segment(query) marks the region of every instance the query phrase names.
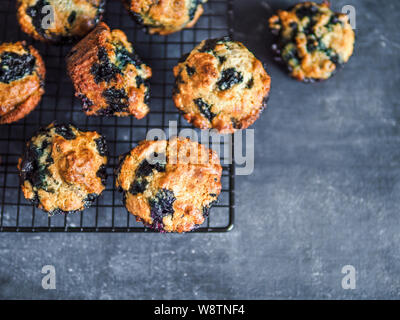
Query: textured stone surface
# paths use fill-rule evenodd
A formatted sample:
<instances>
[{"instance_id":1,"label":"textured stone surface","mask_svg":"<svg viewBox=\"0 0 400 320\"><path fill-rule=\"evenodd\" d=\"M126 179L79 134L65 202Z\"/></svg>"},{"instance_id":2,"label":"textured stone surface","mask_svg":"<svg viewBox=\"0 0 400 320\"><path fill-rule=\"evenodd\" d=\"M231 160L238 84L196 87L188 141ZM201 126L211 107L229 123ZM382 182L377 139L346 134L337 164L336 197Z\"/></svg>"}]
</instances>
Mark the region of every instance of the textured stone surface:
<instances>
[{"instance_id":1,"label":"textured stone surface","mask_svg":"<svg viewBox=\"0 0 400 320\"><path fill-rule=\"evenodd\" d=\"M272 79L272 92L268 108L254 126L256 141L256 174L237 178L237 204L236 229L226 234L158 235L152 234L0 234L0 298L67 298L174 299L240 298L249 299L280 298L400 298L399 212L400 202L400 92L400 36L398 30L400 15L400 2L393 0L381 4L371 0L350 0L357 11L357 40L355 54L347 65L329 81L315 84L302 84L290 79L272 60L270 50L271 38L266 29L267 19L272 13L270 9L285 8L295 1L274 1L236 0L236 23L237 39L241 40L265 62ZM55 265L57 274L57 290L42 290L40 269L46 264ZM346 291L341 288L341 268L349 263L357 269L357 289ZM349 1L334 1L334 9L338 10Z\"/></svg>"}]
</instances>

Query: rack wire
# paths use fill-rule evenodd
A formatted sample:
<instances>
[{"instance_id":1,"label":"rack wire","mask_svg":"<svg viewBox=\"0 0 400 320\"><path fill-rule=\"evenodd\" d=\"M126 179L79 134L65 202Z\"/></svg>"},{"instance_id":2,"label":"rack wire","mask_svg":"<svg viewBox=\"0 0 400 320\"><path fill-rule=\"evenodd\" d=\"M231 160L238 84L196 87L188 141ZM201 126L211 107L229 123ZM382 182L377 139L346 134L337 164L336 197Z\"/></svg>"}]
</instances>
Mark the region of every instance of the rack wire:
<instances>
[{"instance_id":1,"label":"rack wire","mask_svg":"<svg viewBox=\"0 0 400 320\"><path fill-rule=\"evenodd\" d=\"M115 188L115 180L113 172L118 160L118 156L130 150L146 137L146 133L153 128L168 129L169 121L177 121L178 131L185 128L193 128L181 116L173 104L171 95L174 82L172 69L182 55L192 50L201 40L225 36L234 36L232 27L233 19L232 0L209 0L205 5L205 11L194 28L185 30L168 36L150 35L145 33L142 28L134 23L119 1L107 1L104 21L112 28L118 28L124 31L145 63L153 68L153 77L151 81L151 112L143 119L108 117L87 117L82 111L80 103L74 96L72 84L66 74L65 65L65 57L72 46L56 46L33 41L21 31L16 20L15 0L1 0L0 13L0 42L12 42L24 40L39 50L45 62L47 71L45 93L40 104L30 115L16 123L0 126L0 232L151 232L152 230L142 225L123 207L122 196ZM72 123L83 130L95 130L105 135L110 150L107 185L103 193L89 209L73 214L57 215L50 217L25 199L20 188L17 162L23 150L25 142L41 127L46 126L54 120L63 123ZM205 223L193 232L226 232L232 230L234 223L235 194L234 189L234 161L230 164L223 164L222 190L218 203L214 205ZM226 160L220 155L222 163Z\"/></svg>"}]
</instances>

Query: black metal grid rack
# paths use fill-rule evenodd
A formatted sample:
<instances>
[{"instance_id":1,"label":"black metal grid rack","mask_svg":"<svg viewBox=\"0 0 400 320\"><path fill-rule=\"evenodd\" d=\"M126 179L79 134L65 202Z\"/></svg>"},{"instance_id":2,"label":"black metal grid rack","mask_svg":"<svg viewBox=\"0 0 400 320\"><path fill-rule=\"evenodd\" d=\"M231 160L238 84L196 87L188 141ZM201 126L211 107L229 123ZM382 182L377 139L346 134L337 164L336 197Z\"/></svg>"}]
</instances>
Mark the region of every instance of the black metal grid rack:
<instances>
[{"instance_id":1,"label":"black metal grid rack","mask_svg":"<svg viewBox=\"0 0 400 320\"><path fill-rule=\"evenodd\" d=\"M29 38L21 31L16 20L15 0L0 0L0 42L13 42L24 39L39 50L46 64L46 92L40 104L30 115L16 123L0 126L0 231L11 232L146 232L151 230L138 223L132 215L127 212L122 203L122 196L114 187L113 170L118 160L118 156L128 151L146 137L147 131L153 128L167 129L170 121L177 121L178 129L192 128L179 114L173 104L171 97L173 82L172 68L183 54L188 52L203 39L219 37L227 35L233 36L232 21L233 16L232 0L209 0L205 5L205 12L194 28L185 30L168 36L148 35L134 23L119 1L107 1L104 20L112 28L118 28L124 31L141 57L153 70L153 77L151 81L151 113L142 120L137 120L132 117L123 118L111 117L88 117L82 112L80 102L74 98L72 85L66 74L65 65L65 57L72 46L57 46L40 43ZM95 130L106 136L110 152L107 186L103 193L91 207L80 213L50 216L36 208L24 199L20 188L17 167L17 161L22 152L24 144L40 127L46 126L54 120L66 123L70 122L82 129ZM196 232L225 232L232 229L234 221L234 164L223 165L222 190L218 204L214 205L207 220Z\"/></svg>"}]
</instances>

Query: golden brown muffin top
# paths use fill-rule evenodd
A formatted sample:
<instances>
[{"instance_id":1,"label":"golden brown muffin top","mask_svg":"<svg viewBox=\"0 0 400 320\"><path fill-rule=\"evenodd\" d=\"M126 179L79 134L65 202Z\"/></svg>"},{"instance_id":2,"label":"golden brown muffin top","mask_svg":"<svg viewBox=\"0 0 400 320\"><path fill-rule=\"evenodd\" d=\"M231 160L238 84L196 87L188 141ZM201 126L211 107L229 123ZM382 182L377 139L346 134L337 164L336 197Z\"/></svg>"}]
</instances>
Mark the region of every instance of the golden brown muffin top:
<instances>
[{"instance_id":1,"label":"golden brown muffin top","mask_svg":"<svg viewBox=\"0 0 400 320\"><path fill-rule=\"evenodd\" d=\"M41 97L44 92L45 67L42 59L38 52L31 46L27 46L25 42L17 42L15 43L6 43L0 44L0 124L13 122L22 118L35 108Z\"/></svg>"},{"instance_id":2,"label":"golden brown muffin top","mask_svg":"<svg viewBox=\"0 0 400 320\"><path fill-rule=\"evenodd\" d=\"M151 68L144 64L134 50L123 31L116 29L111 31L105 23L100 23L95 29L72 49L67 58L67 69L75 88L77 97L82 99L84 112L88 115L108 115L124 116L133 115L140 120L149 112L148 102L149 94L149 87L148 80L152 74Z\"/></svg>"},{"instance_id":3,"label":"golden brown muffin top","mask_svg":"<svg viewBox=\"0 0 400 320\"><path fill-rule=\"evenodd\" d=\"M38 40L59 43L69 42L81 38L94 28L101 19L104 9L105 0L18 0L17 5L18 9L17 13L17 17L23 31ZM50 24L49 16L49 11L47 6L51 6L54 17Z\"/></svg>"},{"instance_id":4,"label":"golden brown muffin top","mask_svg":"<svg viewBox=\"0 0 400 320\"><path fill-rule=\"evenodd\" d=\"M92 131L83 132L71 125L59 125L52 123L46 128L39 131L27 144L24 154L19 160L18 166L20 173L22 189L25 197L39 207L50 214L68 212L80 211L87 207L101 194L105 187L107 157L106 154L107 150L104 138L96 132Z\"/></svg>"},{"instance_id":5,"label":"golden brown muffin top","mask_svg":"<svg viewBox=\"0 0 400 320\"><path fill-rule=\"evenodd\" d=\"M258 118L266 103L270 88L270 78L262 64L242 43L233 41L228 38L203 40L198 46L173 69L176 81L173 97L176 107L183 111L185 119L192 123L197 127L203 129L215 128L221 133L232 133L238 129L244 129L251 125Z\"/></svg>"},{"instance_id":6,"label":"golden brown muffin top","mask_svg":"<svg viewBox=\"0 0 400 320\"><path fill-rule=\"evenodd\" d=\"M164 0L160 1L148 0L123 0L125 6L138 23L146 27L151 34L156 33L163 35L167 35L181 30L185 28L193 27L203 12L203 8L202 3L208 2L205 0Z\"/></svg>"},{"instance_id":7,"label":"golden brown muffin top","mask_svg":"<svg viewBox=\"0 0 400 320\"><path fill-rule=\"evenodd\" d=\"M300 81L319 80L324 80L329 78L337 68L337 66L347 62L352 54L354 46L355 35L349 22L347 15L333 12L330 8L330 4L327 2L320 4L308 1L309 2L299 3L289 10L278 10L277 14L271 17L269 21L270 28L278 37L278 43L274 46L279 56L287 66L292 76Z\"/></svg>"},{"instance_id":8,"label":"golden brown muffin top","mask_svg":"<svg viewBox=\"0 0 400 320\"><path fill-rule=\"evenodd\" d=\"M174 138L168 141L143 141L122 158L117 174L116 186L124 192L124 199L127 210L136 216L138 220L158 231L175 232L187 232L192 230L203 223L208 214L211 205L216 201L221 189L221 178L222 170L218 156L216 152L188 139Z\"/></svg>"}]
</instances>

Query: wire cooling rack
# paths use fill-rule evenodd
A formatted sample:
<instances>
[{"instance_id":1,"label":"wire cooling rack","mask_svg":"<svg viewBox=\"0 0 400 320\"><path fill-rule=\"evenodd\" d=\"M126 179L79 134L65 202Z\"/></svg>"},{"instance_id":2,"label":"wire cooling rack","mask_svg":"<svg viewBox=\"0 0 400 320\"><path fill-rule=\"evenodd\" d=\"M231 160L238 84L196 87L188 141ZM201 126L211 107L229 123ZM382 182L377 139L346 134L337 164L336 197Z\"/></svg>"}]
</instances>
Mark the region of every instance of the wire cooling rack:
<instances>
[{"instance_id":1,"label":"wire cooling rack","mask_svg":"<svg viewBox=\"0 0 400 320\"><path fill-rule=\"evenodd\" d=\"M136 221L135 217L128 213L122 203L122 195L114 188L115 180L113 171L118 161L118 156L130 150L146 137L146 133L153 128L167 129L170 121L177 121L178 130L185 128L193 128L179 114L172 101L172 90L174 82L172 69L182 55L192 50L201 40L229 35L233 36L232 22L233 18L232 0L209 0L205 5L205 11L194 28L185 30L168 36L148 35L135 23L122 6L120 1L107 1L104 21L112 28L119 28L125 32L144 62L153 68L153 77L151 81L151 112L143 119L108 117L87 117L82 111L80 103L74 96L72 84L66 74L65 65L65 57L72 46L57 46L40 43L29 38L21 31L16 20L15 0L0 0L0 42L11 42L25 40L39 50L46 64L46 92L40 104L30 115L16 123L0 126L0 231L7 232L152 232ZM103 193L91 207L80 213L57 215L51 217L25 200L20 188L17 161L22 152L25 142L41 127L46 126L54 120L63 123L72 123L82 129L98 131L106 137L110 153L107 186ZM218 203L214 205L207 220L194 232L225 232L232 229L234 221L234 164L223 165L222 190ZM221 162L225 159L220 154Z\"/></svg>"}]
</instances>

